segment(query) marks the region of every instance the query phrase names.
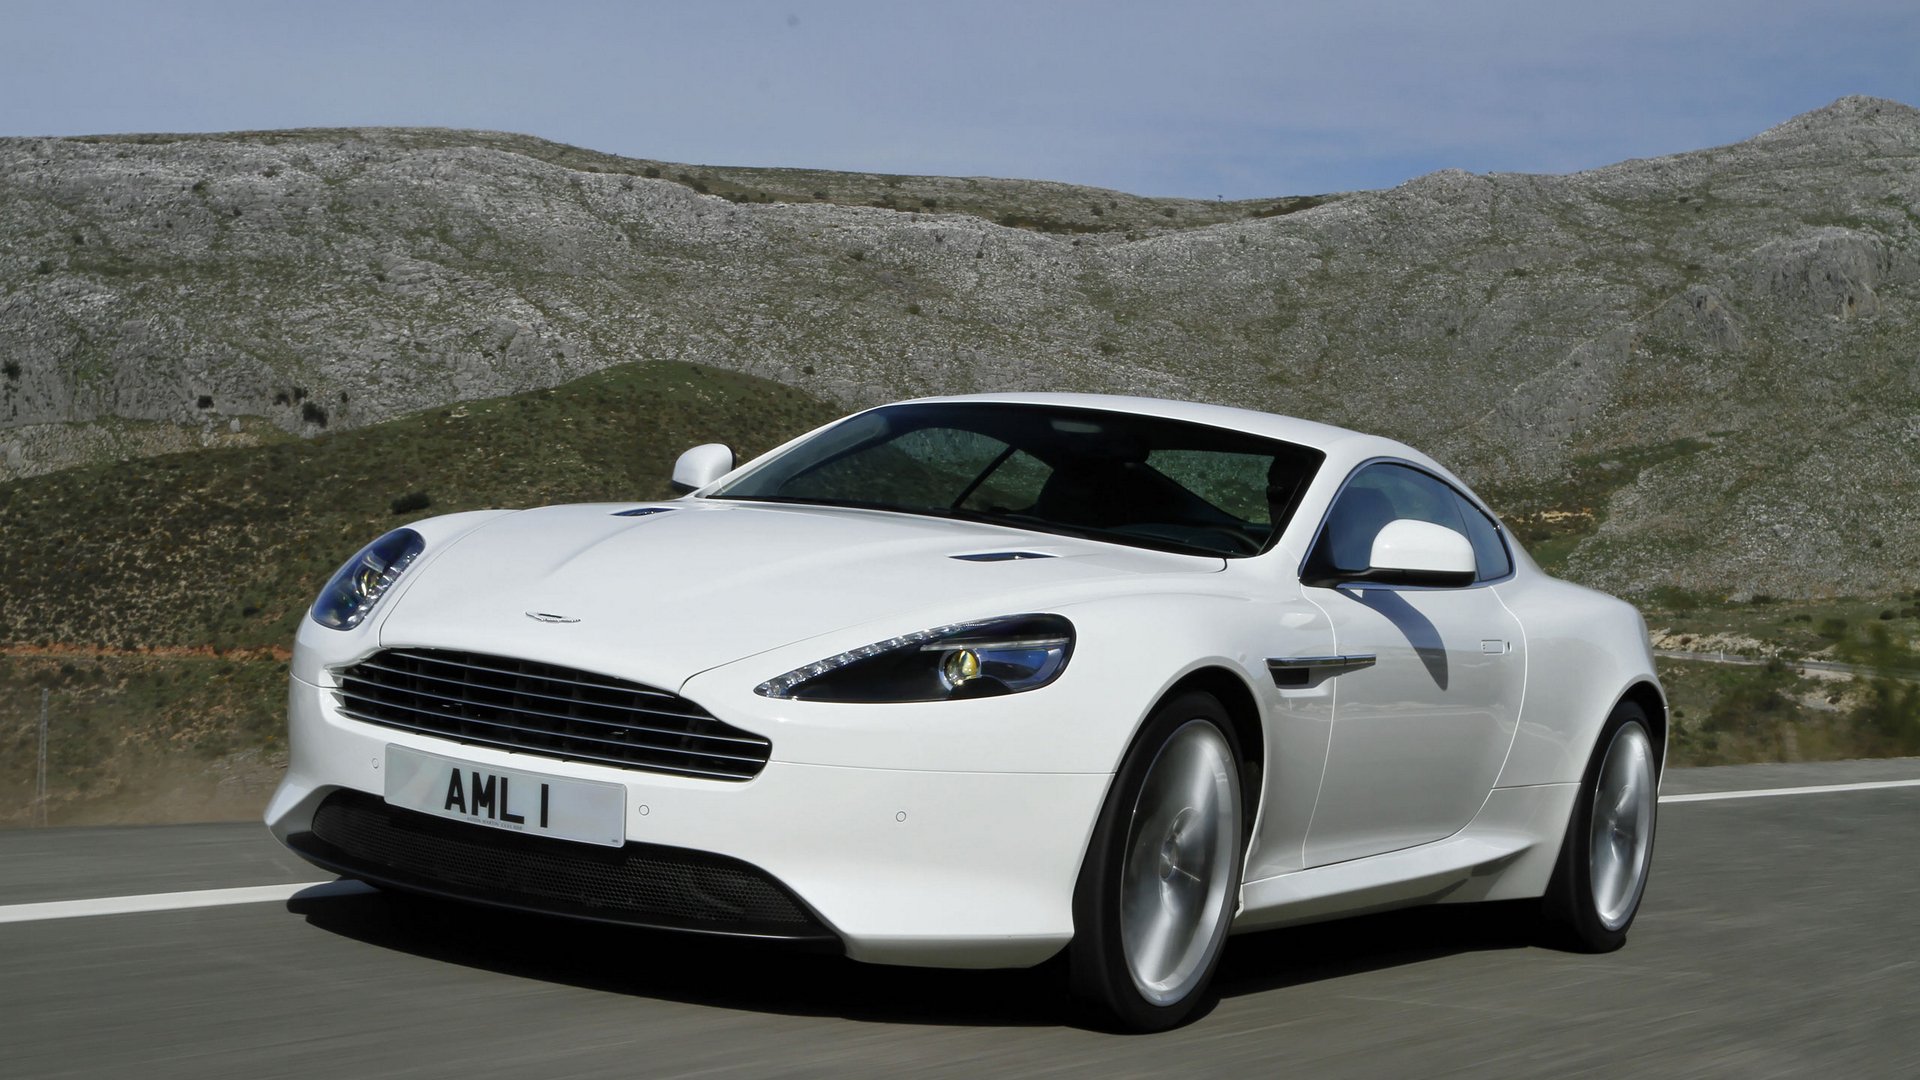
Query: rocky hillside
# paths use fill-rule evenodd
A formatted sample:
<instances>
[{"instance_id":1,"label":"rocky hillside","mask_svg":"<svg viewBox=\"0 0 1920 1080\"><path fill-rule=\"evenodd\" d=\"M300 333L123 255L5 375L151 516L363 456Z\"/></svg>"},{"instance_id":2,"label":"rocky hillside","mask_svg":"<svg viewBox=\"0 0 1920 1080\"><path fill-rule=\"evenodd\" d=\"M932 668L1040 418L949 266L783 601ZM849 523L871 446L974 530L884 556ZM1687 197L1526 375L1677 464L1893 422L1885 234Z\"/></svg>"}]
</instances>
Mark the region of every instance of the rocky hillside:
<instances>
[{"instance_id":1,"label":"rocky hillside","mask_svg":"<svg viewBox=\"0 0 1920 1080\"><path fill-rule=\"evenodd\" d=\"M917 394L1028 387L1133 392L1240 404L1388 433L1430 450L1485 489L1532 544L1574 578L1636 593L1669 586L1717 594L1811 595L1912 586L1920 569L1920 110L1852 97L1735 145L1564 176L1434 174L1386 191L1228 203L1151 199L1048 183L693 167L613 157L518 136L413 129L0 140L0 480L167 450L279 439L368 424L425 407L549 386L622 361L685 360L772 378L849 406Z\"/></svg>"}]
</instances>

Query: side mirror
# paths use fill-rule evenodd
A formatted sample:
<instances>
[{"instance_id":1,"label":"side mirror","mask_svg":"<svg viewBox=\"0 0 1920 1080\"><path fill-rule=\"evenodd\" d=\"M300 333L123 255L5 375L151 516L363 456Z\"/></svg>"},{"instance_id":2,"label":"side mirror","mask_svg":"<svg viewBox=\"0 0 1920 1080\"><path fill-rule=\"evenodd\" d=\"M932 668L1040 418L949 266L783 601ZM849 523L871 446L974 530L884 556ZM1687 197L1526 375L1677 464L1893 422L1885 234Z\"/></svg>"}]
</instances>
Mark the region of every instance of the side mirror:
<instances>
[{"instance_id":1,"label":"side mirror","mask_svg":"<svg viewBox=\"0 0 1920 1080\"><path fill-rule=\"evenodd\" d=\"M1471 543L1465 535L1444 526L1414 519L1397 519L1386 524L1375 537L1364 580L1406 585L1452 586L1471 584L1476 576L1476 562Z\"/></svg>"},{"instance_id":2,"label":"side mirror","mask_svg":"<svg viewBox=\"0 0 1920 1080\"><path fill-rule=\"evenodd\" d=\"M1475 556L1470 541L1459 532L1437 524L1411 519L1392 519L1374 535L1366 569L1340 569L1321 561L1303 569L1301 585L1325 588L1372 583L1435 587L1456 587L1471 584L1477 576Z\"/></svg>"},{"instance_id":3,"label":"side mirror","mask_svg":"<svg viewBox=\"0 0 1920 1080\"><path fill-rule=\"evenodd\" d=\"M685 493L706 486L732 470L734 466L734 454L726 444L711 443L696 446L684 452L677 460L672 472L671 483L676 492Z\"/></svg>"}]
</instances>

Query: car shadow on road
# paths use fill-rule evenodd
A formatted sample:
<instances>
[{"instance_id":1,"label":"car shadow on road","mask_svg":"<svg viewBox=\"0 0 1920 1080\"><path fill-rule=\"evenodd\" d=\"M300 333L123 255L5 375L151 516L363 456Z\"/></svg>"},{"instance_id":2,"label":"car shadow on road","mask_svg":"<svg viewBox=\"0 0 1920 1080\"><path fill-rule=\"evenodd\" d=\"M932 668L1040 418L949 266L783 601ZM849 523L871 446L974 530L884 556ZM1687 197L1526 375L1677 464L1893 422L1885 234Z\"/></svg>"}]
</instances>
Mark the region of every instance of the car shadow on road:
<instances>
[{"instance_id":1,"label":"car shadow on road","mask_svg":"<svg viewBox=\"0 0 1920 1080\"><path fill-rule=\"evenodd\" d=\"M670 933L540 916L415 896L367 892L293 898L287 907L318 929L365 944L473 969L609 993L781 1015L836 1017L870 1022L991 1027L1086 1026L1068 999L1064 964L1056 960L1033 970L961 971L879 966L777 943ZM1255 994L1463 953L1528 946L1525 921L1506 905L1465 905L1384 913L1337 922L1244 935L1231 940L1215 985L1216 999Z\"/></svg>"},{"instance_id":2,"label":"car shadow on road","mask_svg":"<svg viewBox=\"0 0 1920 1080\"><path fill-rule=\"evenodd\" d=\"M1542 934L1537 916L1539 901L1506 902L1425 906L1244 935L1232 939L1216 976L1215 992L1226 998L1336 980L1381 969L1400 967L1467 953L1525 949L1540 946Z\"/></svg>"}]
</instances>

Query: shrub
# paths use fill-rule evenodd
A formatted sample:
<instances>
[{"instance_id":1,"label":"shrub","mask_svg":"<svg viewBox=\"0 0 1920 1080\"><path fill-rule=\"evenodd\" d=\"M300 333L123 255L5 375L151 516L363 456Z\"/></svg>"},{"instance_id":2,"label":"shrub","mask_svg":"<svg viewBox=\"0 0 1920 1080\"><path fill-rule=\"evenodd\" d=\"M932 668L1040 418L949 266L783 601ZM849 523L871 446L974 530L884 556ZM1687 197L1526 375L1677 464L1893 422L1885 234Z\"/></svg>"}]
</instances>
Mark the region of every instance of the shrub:
<instances>
[{"instance_id":1,"label":"shrub","mask_svg":"<svg viewBox=\"0 0 1920 1080\"><path fill-rule=\"evenodd\" d=\"M327 426L328 420L328 414L324 408L309 400L302 405L301 413L303 420L323 428Z\"/></svg>"},{"instance_id":2,"label":"shrub","mask_svg":"<svg viewBox=\"0 0 1920 1080\"><path fill-rule=\"evenodd\" d=\"M393 514L397 515L411 513L426 509L431 505L431 498L425 490L409 492L391 500L390 505Z\"/></svg>"},{"instance_id":3,"label":"shrub","mask_svg":"<svg viewBox=\"0 0 1920 1080\"><path fill-rule=\"evenodd\" d=\"M1920 659L1911 651L1911 642L1896 636L1882 625L1869 626L1862 638L1845 641L1840 650L1842 657L1857 666L1854 681L1859 701L1850 715L1857 731L1871 743L1874 750L1888 755L1909 755L1920 751L1920 682L1913 681L1910 674Z\"/></svg>"},{"instance_id":4,"label":"shrub","mask_svg":"<svg viewBox=\"0 0 1920 1080\"><path fill-rule=\"evenodd\" d=\"M10 359L0 366L0 370L8 381L16 381L20 379L23 370L17 361Z\"/></svg>"},{"instance_id":5,"label":"shrub","mask_svg":"<svg viewBox=\"0 0 1920 1080\"><path fill-rule=\"evenodd\" d=\"M1709 732L1755 736L1767 731L1792 717L1796 711L1791 700L1781 692L1783 681L1778 672L1764 671L1761 676L1731 687L1712 705L1702 725Z\"/></svg>"}]
</instances>

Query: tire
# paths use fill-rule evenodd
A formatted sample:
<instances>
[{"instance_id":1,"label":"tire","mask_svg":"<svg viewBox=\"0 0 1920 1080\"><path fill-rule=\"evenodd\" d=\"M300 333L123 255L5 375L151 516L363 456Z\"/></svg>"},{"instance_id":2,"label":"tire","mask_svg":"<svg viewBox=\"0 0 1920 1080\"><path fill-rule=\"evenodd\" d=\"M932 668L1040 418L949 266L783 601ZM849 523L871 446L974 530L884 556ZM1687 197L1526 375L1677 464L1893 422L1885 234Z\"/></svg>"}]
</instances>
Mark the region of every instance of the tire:
<instances>
[{"instance_id":1,"label":"tire","mask_svg":"<svg viewBox=\"0 0 1920 1080\"><path fill-rule=\"evenodd\" d=\"M1245 841L1240 752L1224 707L1210 694L1192 692L1163 703L1148 719L1122 762L1093 831L1074 896L1075 934L1068 948L1069 979L1074 996L1096 1026L1131 1031L1161 1031L1186 1022L1204 1003L1238 902Z\"/></svg>"},{"instance_id":2,"label":"tire","mask_svg":"<svg viewBox=\"0 0 1920 1080\"><path fill-rule=\"evenodd\" d=\"M1657 811L1658 764L1645 711L1633 702L1622 702L1614 708L1597 741L1573 807L1556 868L1541 906L1549 943L1574 951L1604 954L1624 945L1649 879Z\"/></svg>"}]
</instances>

